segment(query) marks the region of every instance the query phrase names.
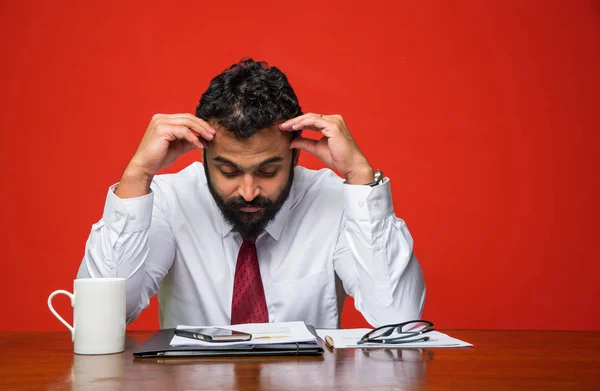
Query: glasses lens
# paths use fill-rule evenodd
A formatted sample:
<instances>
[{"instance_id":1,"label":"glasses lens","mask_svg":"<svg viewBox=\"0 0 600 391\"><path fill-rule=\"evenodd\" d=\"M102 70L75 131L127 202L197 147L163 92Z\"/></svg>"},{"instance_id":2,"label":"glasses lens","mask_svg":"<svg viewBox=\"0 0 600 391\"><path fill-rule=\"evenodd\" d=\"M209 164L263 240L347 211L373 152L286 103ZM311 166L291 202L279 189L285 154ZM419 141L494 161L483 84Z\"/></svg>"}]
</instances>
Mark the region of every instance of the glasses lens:
<instances>
[{"instance_id":1,"label":"glasses lens","mask_svg":"<svg viewBox=\"0 0 600 391\"><path fill-rule=\"evenodd\" d=\"M396 332L407 333L413 333L420 332L424 331L430 327L429 323L417 321L416 322L412 322L398 327Z\"/></svg>"},{"instance_id":2,"label":"glasses lens","mask_svg":"<svg viewBox=\"0 0 600 391\"><path fill-rule=\"evenodd\" d=\"M388 336L394 332L395 328L395 327L391 326L393 327L383 327L380 329L373 330L372 332L368 334L368 338L371 339L383 338Z\"/></svg>"}]
</instances>

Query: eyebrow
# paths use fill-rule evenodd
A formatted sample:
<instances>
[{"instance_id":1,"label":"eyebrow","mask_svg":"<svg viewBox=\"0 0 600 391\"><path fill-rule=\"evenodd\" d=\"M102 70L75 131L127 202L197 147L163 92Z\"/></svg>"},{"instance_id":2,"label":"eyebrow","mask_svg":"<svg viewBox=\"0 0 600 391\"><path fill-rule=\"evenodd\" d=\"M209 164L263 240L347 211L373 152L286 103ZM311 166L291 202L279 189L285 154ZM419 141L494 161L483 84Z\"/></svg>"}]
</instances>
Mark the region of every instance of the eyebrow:
<instances>
[{"instance_id":1,"label":"eyebrow","mask_svg":"<svg viewBox=\"0 0 600 391\"><path fill-rule=\"evenodd\" d=\"M280 162L284 160L282 157L277 156L269 158L261 162L250 167L244 168L235 163L228 159L221 156L217 156L212 159L214 162L218 162L230 165L241 171L255 170L269 164L274 163Z\"/></svg>"}]
</instances>

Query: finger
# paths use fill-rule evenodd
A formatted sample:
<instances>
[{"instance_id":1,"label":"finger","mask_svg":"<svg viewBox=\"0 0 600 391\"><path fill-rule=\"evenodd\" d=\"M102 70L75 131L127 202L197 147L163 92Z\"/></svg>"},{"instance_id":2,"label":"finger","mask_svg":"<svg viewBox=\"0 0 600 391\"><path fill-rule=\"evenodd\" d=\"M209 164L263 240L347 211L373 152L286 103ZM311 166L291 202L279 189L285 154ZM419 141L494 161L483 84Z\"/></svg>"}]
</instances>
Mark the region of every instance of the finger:
<instances>
[{"instance_id":1,"label":"finger","mask_svg":"<svg viewBox=\"0 0 600 391\"><path fill-rule=\"evenodd\" d=\"M281 130L295 131L303 129L315 130L316 131L321 131L331 125L332 125L332 122L323 117L317 116L308 116L298 121L292 125L290 129L283 129Z\"/></svg>"},{"instance_id":2,"label":"finger","mask_svg":"<svg viewBox=\"0 0 600 391\"><path fill-rule=\"evenodd\" d=\"M300 129L302 130L309 130L319 132L323 133L322 132L322 128L321 128L314 126L305 126ZM291 131L296 131L293 129L291 129ZM300 130L299 128L298 130Z\"/></svg>"},{"instance_id":3,"label":"finger","mask_svg":"<svg viewBox=\"0 0 600 391\"><path fill-rule=\"evenodd\" d=\"M202 136L197 136L197 138L200 143L203 149L204 148L208 148L208 141L201 137Z\"/></svg>"},{"instance_id":4,"label":"finger","mask_svg":"<svg viewBox=\"0 0 600 391\"><path fill-rule=\"evenodd\" d=\"M188 130L185 134L185 140L196 147L197 149L201 149L205 148L207 146L206 142L207 141L202 139L204 138L195 135L192 131Z\"/></svg>"},{"instance_id":5,"label":"finger","mask_svg":"<svg viewBox=\"0 0 600 391\"><path fill-rule=\"evenodd\" d=\"M202 139L202 136L198 136L196 133L191 130L186 126L176 125L164 125L163 131L167 134L165 135L172 141L176 139L184 140L198 149L202 149L207 145L207 141ZM169 135L172 137L168 137Z\"/></svg>"},{"instance_id":6,"label":"finger","mask_svg":"<svg viewBox=\"0 0 600 391\"><path fill-rule=\"evenodd\" d=\"M212 140L216 131L209 124L204 121L196 118L201 121L196 121L191 118L187 117L173 117L162 120L171 125L175 125L184 126L195 132L207 140Z\"/></svg>"},{"instance_id":7,"label":"finger","mask_svg":"<svg viewBox=\"0 0 600 391\"><path fill-rule=\"evenodd\" d=\"M281 124L280 125L280 129L285 130L291 130L291 127L296 123L306 118L315 117L319 117L323 116L318 114L312 113L307 113L302 115L288 120Z\"/></svg>"},{"instance_id":8,"label":"finger","mask_svg":"<svg viewBox=\"0 0 600 391\"><path fill-rule=\"evenodd\" d=\"M193 114L187 113L181 114L181 115L187 118L189 118L193 121L197 122L200 124L208 126L209 129L214 133L218 132L217 131L209 122L204 120L205 119L200 118Z\"/></svg>"},{"instance_id":9,"label":"finger","mask_svg":"<svg viewBox=\"0 0 600 391\"><path fill-rule=\"evenodd\" d=\"M295 139L290 143L290 148L293 149L299 149L305 151L314 155L316 152L318 140L311 139L307 138L300 137Z\"/></svg>"},{"instance_id":10,"label":"finger","mask_svg":"<svg viewBox=\"0 0 600 391\"><path fill-rule=\"evenodd\" d=\"M306 113L304 114L299 116L288 120L281 124L280 123L280 128L284 129L288 129L290 128L296 123L307 118L314 117L320 117L321 115L313 113Z\"/></svg>"},{"instance_id":11,"label":"finger","mask_svg":"<svg viewBox=\"0 0 600 391\"><path fill-rule=\"evenodd\" d=\"M188 130L192 132L198 139L204 148L207 148L208 146L208 140L207 140L200 134L195 131L188 128Z\"/></svg>"},{"instance_id":12,"label":"finger","mask_svg":"<svg viewBox=\"0 0 600 391\"><path fill-rule=\"evenodd\" d=\"M208 122L201 118L196 116L196 115L189 113L177 113L175 114L171 114L167 116L172 117L182 117L191 119L193 121L197 122L201 124L207 124L210 128L211 126Z\"/></svg>"},{"instance_id":13,"label":"finger","mask_svg":"<svg viewBox=\"0 0 600 391\"><path fill-rule=\"evenodd\" d=\"M216 134L216 129L212 127L209 123L200 118L199 118L192 114L186 113L163 115L162 120L169 123L173 123L179 125L183 124L189 127L199 133L203 133L201 131L203 128L209 134Z\"/></svg>"}]
</instances>

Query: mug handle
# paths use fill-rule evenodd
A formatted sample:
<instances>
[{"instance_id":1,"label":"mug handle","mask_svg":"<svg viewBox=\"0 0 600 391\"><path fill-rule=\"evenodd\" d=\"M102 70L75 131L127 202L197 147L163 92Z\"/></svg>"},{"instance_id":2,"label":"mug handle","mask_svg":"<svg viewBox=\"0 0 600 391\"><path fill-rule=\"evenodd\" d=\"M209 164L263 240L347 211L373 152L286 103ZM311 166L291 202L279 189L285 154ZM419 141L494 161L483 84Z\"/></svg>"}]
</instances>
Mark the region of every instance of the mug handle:
<instances>
[{"instance_id":1,"label":"mug handle","mask_svg":"<svg viewBox=\"0 0 600 391\"><path fill-rule=\"evenodd\" d=\"M62 294L69 296L71 300L71 304L73 307L74 303L74 295L71 293L67 291L63 290L56 290L49 295L47 303L50 310L55 317L60 321L71 331L72 337L72 341L74 341L74 327L72 326L63 319L55 310L52 305L52 301L55 295Z\"/></svg>"}]
</instances>

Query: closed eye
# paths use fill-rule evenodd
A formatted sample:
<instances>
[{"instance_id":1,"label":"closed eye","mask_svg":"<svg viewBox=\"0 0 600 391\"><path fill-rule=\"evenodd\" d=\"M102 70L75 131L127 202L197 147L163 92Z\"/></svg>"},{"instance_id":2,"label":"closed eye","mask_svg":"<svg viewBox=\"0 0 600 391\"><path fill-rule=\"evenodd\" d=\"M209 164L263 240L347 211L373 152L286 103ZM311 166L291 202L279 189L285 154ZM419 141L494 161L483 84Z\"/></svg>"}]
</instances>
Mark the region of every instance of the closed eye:
<instances>
[{"instance_id":1,"label":"closed eye","mask_svg":"<svg viewBox=\"0 0 600 391\"><path fill-rule=\"evenodd\" d=\"M266 170L259 170L258 172L257 170L257 175L262 176L260 177L265 177L270 178L268 177L273 177L277 174L277 170L268 171Z\"/></svg>"},{"instance_id":2,"label":"closed eye","mask_svg":"<svg viewBox=\"0 0 600 391\"><path fill-rule=\"evenodd\" d=\"M230 172L226 172L222 170L220 170L221 174L225 176L226 177L234 177L240 174L242 172L238 170Z\"/></svg>"}]
</instances>

